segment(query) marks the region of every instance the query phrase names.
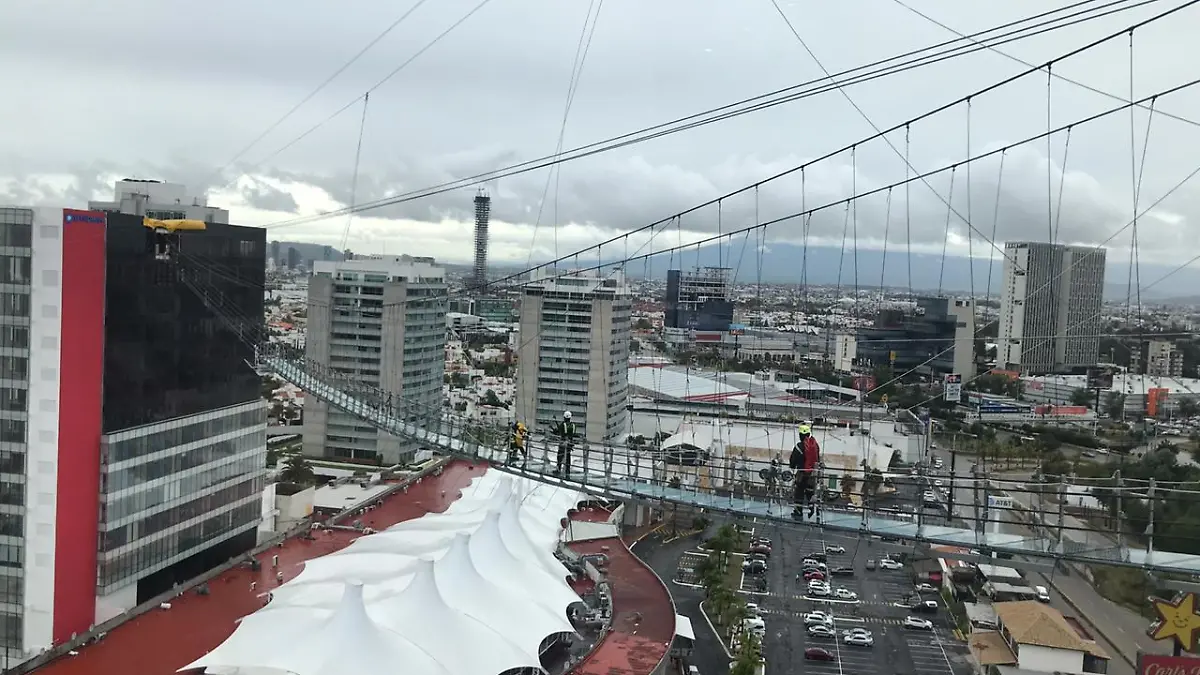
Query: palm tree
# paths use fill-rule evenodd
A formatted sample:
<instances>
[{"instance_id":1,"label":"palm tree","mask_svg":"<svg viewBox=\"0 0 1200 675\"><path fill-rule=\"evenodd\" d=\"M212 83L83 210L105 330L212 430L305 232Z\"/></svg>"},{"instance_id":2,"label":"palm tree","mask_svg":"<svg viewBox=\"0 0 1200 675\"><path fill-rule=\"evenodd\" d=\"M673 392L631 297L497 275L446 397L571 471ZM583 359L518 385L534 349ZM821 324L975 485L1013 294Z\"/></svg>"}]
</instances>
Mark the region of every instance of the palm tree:
<instances>
[{"instance_id":1,"label":"palm tree","mask_svg":"<svg viewBox=\"0 0 1200 675\"><path fill-rule=\"evenodd\" d=\"M301 455L296 454L288 457L284 462L284 467L280 474L280 481L302 485L309 485L315 482L315 473L311 464Z\"/></svg>"}]
</instances>

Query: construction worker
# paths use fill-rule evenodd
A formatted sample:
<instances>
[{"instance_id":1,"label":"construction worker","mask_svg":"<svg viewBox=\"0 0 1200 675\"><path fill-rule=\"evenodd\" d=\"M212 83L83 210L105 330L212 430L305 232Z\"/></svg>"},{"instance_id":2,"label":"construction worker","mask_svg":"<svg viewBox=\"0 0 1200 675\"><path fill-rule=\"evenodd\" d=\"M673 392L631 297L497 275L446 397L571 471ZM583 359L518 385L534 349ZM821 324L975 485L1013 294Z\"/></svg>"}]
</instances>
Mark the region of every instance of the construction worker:
<instances>
[{"instance_id":1,"label":"construction worker","mask_svg":"<svg viewBox=\"0 0 1200 675\"><path fill-rule=\"evenodd\" d=\"M556 423L550 433L559 439L556 460L556 474L569 475L571 459L571 453L577 432L576 425L571 421L572 413L568 410L563 413L563 419Z\"/></svg>"},{"instance_id":2,"label":"construction worker","mask_svg":"<svg viewBox=\"0 0 1200 675\"><path fill-rule=\"evenodd\" d=\"M523 459L527 459L527 452L525 448L525 443L528 431L525 425L519 421L515 421L512 427L508 457L508 463L514 463L519 454Z\"/></svg>"},{"instance_id":3,"label":"construction worker","mask_svg":"<svg viewBox=\"0 0 1200 675\"><path fill-rule=\"evenodd\" d=\"M792 451L789 460L789 466L795 473L795 481L793 499L794 506L793 517L804 518L803 507L808 504L808 518L814 517L816 509L815 497L820 459L820 446L811 433L811 427L807 424L802 424L798 427L799 439Z\"/></svg>"}]
</instances>

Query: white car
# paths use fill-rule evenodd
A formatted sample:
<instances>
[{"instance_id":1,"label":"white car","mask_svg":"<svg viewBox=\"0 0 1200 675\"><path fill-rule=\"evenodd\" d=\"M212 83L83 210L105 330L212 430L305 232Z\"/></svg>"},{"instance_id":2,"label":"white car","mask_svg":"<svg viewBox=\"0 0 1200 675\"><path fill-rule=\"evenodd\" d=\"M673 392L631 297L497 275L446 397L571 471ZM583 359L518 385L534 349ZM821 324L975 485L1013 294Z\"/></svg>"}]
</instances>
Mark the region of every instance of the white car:
<instances>
[{"instance_id":1,"label":"white car","mask_svg":"<svg viewBox=\"0 0 1200 675\"><path fill-rule=\"evenodd\" d=\"M879 567L888 570L898 570L903 569L903 564L894 560L887 558L885 558L879 561Z\"/></svg>"},{"instance_id":2,"label":"white car","mask_svg":"<svg viewBox=\"0 0 1200 675\"><path fill-rule=\"evenodd\" d=\"M807 632L810 637L820 637L831 638L836 637L834 629L828 624L815 624L807 626Z\"/></svg>"},{"instance_id":3,"label":"white car","mask_svg":"<svg viewBox=\"0 0 1200 675\"><path fill-rule=\"evenodd\" d=\"M837 588L834 592L834 597L841 600L857 600L858 598L856 593L845 588Z\"/></svg>"},{"instance_id":4,"label":"white car","mask_svg":"<svg viewBox=\"0 0 1200 675\"><path fill-rule=\"evenodd\" d=\"M755 617L744 619L743 624L743 628L746 630L756 634L760 634L765 633L766 629L765 622L762 618Z\"/></svg>"},{"instance_id":5,"label":"white car","mask_svg":"<svg viewBox=\"0 0 1200 675\"><path fill-rule=\"evenodd\" d=\"M747 614L751 617L759 617L761 613L761 609L757 603L746 603L745 607Z\"/></svg>"},{"instance_id":6,"label":"white car","mask_svg":"<svg viewBox=\"0 0 1200 675\"><path fill-rule=\"evenodd\" d=\"M843 642L848 645L869 647L873 645L873 637L869 635L859 634L844 635Z\"/></svg>"},{"instance_id":7,"label":"white car","mask_svg":"<svg viewBox=\"0 0 1200 675\"><path fill-rule=\"evenodd\" d=\"M828 585L821 585L819 586L809 586L807 590L810 596L821 597L831 596L832 592Z\"/></svg>"},{"instance_id":8,"label":"white car","mask_svg":"<svg viewBox=\"0 0 1200 675\"><path fill-rule=\"evenodd\" d=\"M804 615L803 619L806 625L813 625L817 624L824 625L832 625L832 616L824 612L816 611Z\"/></svg>"},{"instance_id":9,"label":"white car","mask_svg":"<svg viewBox=\"0 0 1200 675\"><path fill-rule=\"evenodd\" d=\"M908 616L903 620L903 625L905 628L921 630L933 630L933 624L931 621L912 616Z\"/></svg>"},{"instance_id":10,"label":"white car","mask_svg":"<svg viewBox=\"0 0 1200 675\"><path fill-rule=\"evenodd\" d=\"M873 637L872 632L864 628L854 628L847 630L843 631L843 636L862 635L868 637Z\"/></svg>"},{"instance_id":11,"label":"white car","mask_svg":"<svg viewBox=\"0 0 1200 675\"><path fill-rule=\"evenodd\" d=\"M845 554L845 547L838 545L836 546L825 546L825 554Z\"/></svg>"},{"instance_id":12,"label":"white car","mask_svg":"<svg viewBox=\"0 0 1200 675\"><path fill-rule=\"evenodd\" d=\"M915 590L920 593L927 592L935 592L936 588L932 585L928 583L920 583L915 586Z\"/></svg>"}]
</instances>

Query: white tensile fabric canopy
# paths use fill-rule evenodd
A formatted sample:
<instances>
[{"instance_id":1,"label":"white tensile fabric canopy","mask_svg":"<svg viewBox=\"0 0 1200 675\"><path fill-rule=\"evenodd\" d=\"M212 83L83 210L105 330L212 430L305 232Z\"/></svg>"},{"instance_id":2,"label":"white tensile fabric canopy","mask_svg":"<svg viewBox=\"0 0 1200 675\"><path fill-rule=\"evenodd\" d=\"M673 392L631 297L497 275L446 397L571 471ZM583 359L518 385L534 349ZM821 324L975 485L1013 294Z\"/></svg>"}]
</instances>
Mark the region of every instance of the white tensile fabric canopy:
<instances>
[{"instance_id":1,"label":"white tensile fabric canopy","mask_svg":"<svg viewBox=\"0 0 1200 675\"><path fill-rule=\"evenodd\" d=\"M537 484L523 478L490 472L475 480L446 512L431 514L358 539L344 550L307 562L301 574L273 591L269 605L240 621L231 638L183 670L205 668L206 672L239 675L322 675L383 672L401 663L407 675L494 675L511 668L539 668L539 647L548 636L573 630L566 609L581 600L566 582L567 570L553 554L561 532L561 518L587 496L575 491Z\"/></svg>"}]
</instances>

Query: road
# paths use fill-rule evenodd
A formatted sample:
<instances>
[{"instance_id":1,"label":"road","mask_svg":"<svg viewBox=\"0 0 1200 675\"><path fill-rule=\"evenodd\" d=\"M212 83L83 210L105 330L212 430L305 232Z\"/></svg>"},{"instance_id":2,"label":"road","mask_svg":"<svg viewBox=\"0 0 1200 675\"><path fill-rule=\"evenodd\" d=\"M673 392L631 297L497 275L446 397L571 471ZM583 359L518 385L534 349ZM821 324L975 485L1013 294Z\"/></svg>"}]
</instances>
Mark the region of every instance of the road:
<instances>
[{"instance_id":1,"label":"road","mask_svg":"<svg viewBox=\"0 0 1200 675\"><path fill-rule=\"evenodd\" d=\"M1035 572L1027 572L1026 576L1030 584L1047 586L1051 590L1052 606L1068 616L1075 616L1092 630L1094 637L1113 657L1109 665L1109 675L1131 675L1134 669L1126 659L1135 661L1138 650L1150 653L1170 654L1170 644L1152 640L1145 632L1149 624L1147 619L1126 608L1111 602L1101 596L1086 578L1073 569L1071 574L1054 573L1051 577ZM967 522L974 522L977 516L973 498L973 490L957 489L956 494L955 515ZM1013 518L1010 513L997 508L990 517L1003 519L999 526L1003 533L1033 536L1032 530ZM1096 548L1115 544L1097 533L1066 530L1063 536ZM957 478L971 478L971 462L963 462L960 457L954 473ZM1031 495L1012 492L1013 499L1027 508L1037 507ZM949 451L939 448L932 452L942 458L947 471L950 465ZM1085 527L1072 516L1064 516L1064 524L1068 527ZM1047 523L1057 523L1057 512L1047 513Z\"/></svg>"},{"instance_id":2,"label":"road","mask_svg":"<svg viewBox=\"0 0 1200 675\"><path fill-rule=\"evenodd\" d=\"M676 605L677 613L689 618L696 636L693 652L689 661L690 665L696 665L702 675L719 675L728 672L729 660L722 648L718 638L709 627L700 610L700 603L703 599L703 591L672 582L682 555L690 549L694 549L699 542L699 537L692 537L664 543L663 534L651 534L636 544L633 550L667 585Z\"/></svg>"}]
</instances>

